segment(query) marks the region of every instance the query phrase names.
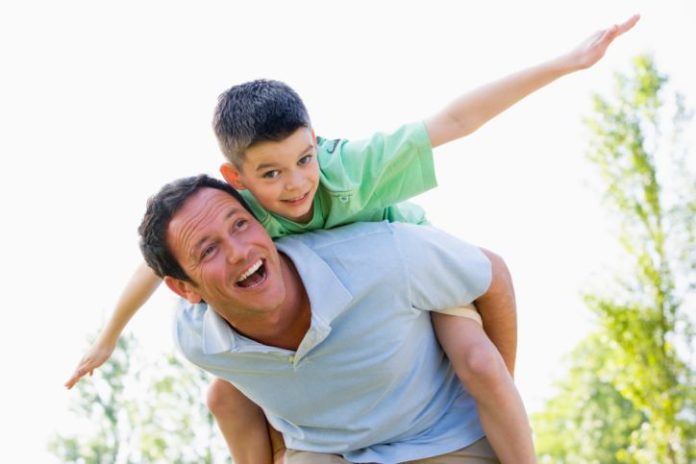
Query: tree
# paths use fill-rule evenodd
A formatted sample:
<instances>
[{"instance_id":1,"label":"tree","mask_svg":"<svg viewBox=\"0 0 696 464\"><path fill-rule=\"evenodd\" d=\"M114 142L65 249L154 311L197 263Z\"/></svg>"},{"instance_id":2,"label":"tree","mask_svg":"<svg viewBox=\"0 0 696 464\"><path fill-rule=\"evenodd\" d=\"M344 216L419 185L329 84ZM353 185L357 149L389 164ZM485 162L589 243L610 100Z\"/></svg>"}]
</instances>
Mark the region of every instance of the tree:
<instances>
[{"instance_id":1,"label":"tree","mask_svg":"<svg viewBox=\"0 0 696 464\"><path fill-rule=\"evenodd\" d=\"M48 446L65 463L93 464L168 463L192 464L232 462L204 401L204 394L210 379L201 369L182 364L173 354L155 363L144 362L135 355L139 352L133 336L121 338L113 355L91 378L80 382L73 407L76 417L74 430L58 434Z\"/></svg>"},{"instance_id":2,"label":"tree","mask_svg":"<svg viewBox=\"0 0 696 464\"><path fill-rule=\"evenodd\" d=\"M678 93L665 98L667 77L659 73L651 57L639 56L634 60L631 74L616 76L616 90L612 99L594 95L594 114L587 122L591 135L588 157L599 170L606 205L617 220L618 237L625 260L615 276L605 280L604 289L585 294L584 301L597 317L597 329L571 356L569 377L559 384L558 395L550 400L544 411L534 417L540 453L546 462L687 463L696 460L696 384L694 375L692 322L688 317L694 313L696 281L696 177L688 163L690 159L680 136L691 117Z\"/></svg>"}]
</instances>

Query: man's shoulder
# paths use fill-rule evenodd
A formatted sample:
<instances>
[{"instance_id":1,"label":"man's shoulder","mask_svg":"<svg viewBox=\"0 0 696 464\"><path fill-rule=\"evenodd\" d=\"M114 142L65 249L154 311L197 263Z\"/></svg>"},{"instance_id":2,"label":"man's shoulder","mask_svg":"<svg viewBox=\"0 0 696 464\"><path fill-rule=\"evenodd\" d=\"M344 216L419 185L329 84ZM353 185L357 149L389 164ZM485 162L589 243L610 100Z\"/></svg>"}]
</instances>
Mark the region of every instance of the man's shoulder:
<instances>
[{"instance_id":1,"label":"man's shoulder","mask_svg":"<svg viewBox=\"0 0 696 464\"><path fill-rule=\"evenodd\" d=\"M379 222L357 222L329 229L323 229L301 234L293 235L276 240L276 243L280 249L302 245L314 250L319 250L344 245L356 245L362 243L370 243L379 236L389 237L394 235L395 231L401 228L402 224L390 223L386 221Z\"/></svg>"},{"instance_id":2,"label":"man's shoulder","mask_svg":"<svg viewBox=\"0 0 696 464\"><path fill-rule=\"evenodd\" d=\"M319 230L308 233L292 235L276 240L278 249L296 260L309 261L313 255L325 262L331 267L357 266L364 271L366 265L372 262L390 260L395 265L402 265L413 260L406 256L422 256L424 259L435 251L447 246L448 240L446 234L427 225L417 225L405 223L383 221L381 222L358 222L330 229Z\"/></svg>"},{"instance_id":3,"label":"man's shoulder","mask_svg":"<svg viewBox=\"0 0 696 464\"><path fill-rule=\"evenodd\" d=\"M193 304L182 298L178 301L174 323L174 341L184 355L189 359L199 357L202 353L202 336L204 319L208 307L206 303Z\"/></svg>"}]
</instances>

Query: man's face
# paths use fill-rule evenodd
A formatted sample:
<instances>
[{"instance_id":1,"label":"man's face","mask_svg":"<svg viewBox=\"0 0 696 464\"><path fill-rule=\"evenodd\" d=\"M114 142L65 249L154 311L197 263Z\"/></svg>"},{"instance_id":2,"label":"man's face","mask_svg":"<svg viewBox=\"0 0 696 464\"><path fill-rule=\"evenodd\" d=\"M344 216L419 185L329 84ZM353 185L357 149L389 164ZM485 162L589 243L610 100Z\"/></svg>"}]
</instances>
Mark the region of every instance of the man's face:
<instances>
[{"instance_id":1,"label":"man's face","mask_svg":"<svg viewBox=\"0 0 696 464\"><path fill-rule=\"evenodd\" d=\"M167 230L167 242L180 265L194 283L190 283L168 278L167 284L177 293L194 303L203 299L213 307L230 322L239 317L251 317L271 313L282 305L286 296L286 287L281 270L280 258L274 244L263 227L234 197L223 191L212 188L203 188L189 198L171 220ZM182 291L174 289L173 284Z\"/></svg>"},{"instance_id":2,"label":"man's face","mask_svg":"<svg viewBox=\"0 0 696 464\"><path fill-rule=\"evenodd\" d=\"M279 142L262 142L246 150L244 162L239 170L234 169L236 178L234 182L227 181L236 187L248 189L264 208L274 213L297 222L306 223L312 219L313 209L313 201L319 182L319 167L316 155L316 145L312 131L307 128L299 128L288 137Z\"/></svg>"}]
</instances>

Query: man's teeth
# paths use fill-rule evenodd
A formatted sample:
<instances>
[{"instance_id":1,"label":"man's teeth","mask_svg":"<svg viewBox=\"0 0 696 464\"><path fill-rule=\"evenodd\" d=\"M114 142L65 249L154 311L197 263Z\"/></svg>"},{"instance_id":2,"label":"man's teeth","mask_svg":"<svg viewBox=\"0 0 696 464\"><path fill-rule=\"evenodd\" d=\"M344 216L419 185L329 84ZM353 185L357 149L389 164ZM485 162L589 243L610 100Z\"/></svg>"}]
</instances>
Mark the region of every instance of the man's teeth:
<instances>
[{"instance_id":1,"label":"man's teeth","mask_svg":"<svg viewBox=\"0 0 696 464\"><path fill-rule=\"evenodd\" d=\"M259 269L262 265L263 264L261 259L260 259L238 278L237 282L241 282L248 278L250 276Z\"/></svg>"}]
</instances>

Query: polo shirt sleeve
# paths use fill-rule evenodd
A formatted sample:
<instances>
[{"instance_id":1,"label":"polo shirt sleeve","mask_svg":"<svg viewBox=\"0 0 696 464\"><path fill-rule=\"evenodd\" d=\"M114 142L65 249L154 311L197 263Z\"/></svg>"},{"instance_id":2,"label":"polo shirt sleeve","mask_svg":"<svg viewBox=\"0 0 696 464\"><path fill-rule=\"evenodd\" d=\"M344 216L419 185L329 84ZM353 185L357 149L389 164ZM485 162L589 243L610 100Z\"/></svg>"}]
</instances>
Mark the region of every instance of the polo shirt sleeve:
<instances>
[{"instance_id":1,"label":"polo shirt sleeve","mask_svg":"<svg viewBox=\"0 0 696 464\"><path fill-rule=\"evenodd\" d=\"M378 133L369 139L360 141L335 140L331 141L322 140L318 152L322 184L333 201L349 205L349 209L343 208L348 214L364 211L382 210L426 191L436 186L431 143L423 122L405 125L392 133ZM341 218L336 218L332 222L340 223ZM360 218L353 220L366 220Z\"/></svg>"},{"instance_id":2,"label":"polo shirt sleeve","mask_svg":"<svg viewBox=\"0 0 696 464\"><path fill-rule=\"evenodd\" d=\"M426 225L394 224L396 240L405 268L408 284L409 297L413 308L430 311L441 311L471 303L489 288L492 273L490 261L479 248L431 226Z\"/></svg>"}]
</instances>

